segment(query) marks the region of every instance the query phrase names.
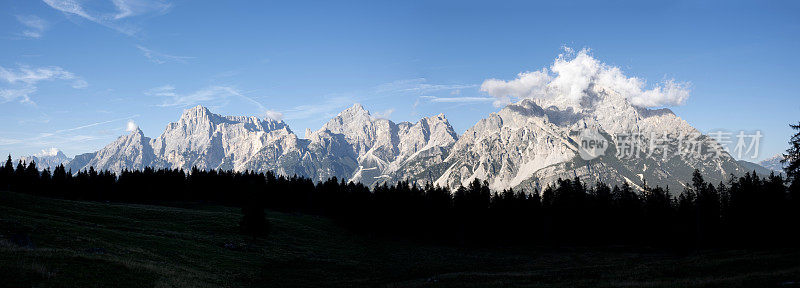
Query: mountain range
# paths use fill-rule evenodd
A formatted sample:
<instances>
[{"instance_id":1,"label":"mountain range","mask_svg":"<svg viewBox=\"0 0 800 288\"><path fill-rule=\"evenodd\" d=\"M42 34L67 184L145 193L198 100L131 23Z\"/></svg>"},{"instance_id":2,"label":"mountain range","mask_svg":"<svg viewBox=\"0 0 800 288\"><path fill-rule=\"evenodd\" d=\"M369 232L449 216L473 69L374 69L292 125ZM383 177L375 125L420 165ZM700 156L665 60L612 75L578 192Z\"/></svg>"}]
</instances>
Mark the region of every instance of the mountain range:
<instances>
[{"instance_id":1,"label":"mountain range","mask_svg":"<svg viewBox=\"0 0 800 288\"><path fill-rule=\"evenodd\" d=\"M452 187L465 184L476 178L487 180L493 189L540 189L560 178L579 177L589 183L600 181L615 184L626 182L635 187L643 184L667 186L678 192L690 178L694 169L699 169L711 183L716 183L751 170L724 151L712 153L719 144L701 133L668 109L647 109L634 106L618 93L595 86L586 91L587 95L578 103L553 99L527 99L511 104L481 120L459 136L443 114L426 117L414 123L393 121L374 117L360 103L349 107L315 131L307 131L305 137L298 137L284 121L254 117L216 115L201 105L185 110L177 122L169 123L161 135L151 140L138 128L95 152L78 155L66 165L73 171L94 168L119 172L125 169L141 169L146 166L175 169L208 169L272 171L282 175L297 175L319 180L336 177L369 185L406 180L422 184L426 182ZM643 145L667 136L682 140L664 142L662 150L673 151L672 155L641 153L631 157L619 152L631 150L630 143L625 143L613 135L636 135L633 142ZM582 140L576 131L594 130L609 141L605 153L594 159L581 158ZM695 135L693 148L684 147L689 135ZM698 153L682 153L695 148Z\"/></svg>"}]
</instances>

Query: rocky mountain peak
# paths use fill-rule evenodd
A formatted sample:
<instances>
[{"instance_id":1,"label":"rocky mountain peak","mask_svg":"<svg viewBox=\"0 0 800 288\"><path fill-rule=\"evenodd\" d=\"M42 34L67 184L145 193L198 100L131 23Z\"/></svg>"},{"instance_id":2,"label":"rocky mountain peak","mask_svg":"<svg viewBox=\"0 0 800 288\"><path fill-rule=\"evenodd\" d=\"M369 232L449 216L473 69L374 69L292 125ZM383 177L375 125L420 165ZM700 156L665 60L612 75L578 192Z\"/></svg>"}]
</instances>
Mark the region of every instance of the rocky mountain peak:
<instances>
[{"instance_id":1,"label":"rocky mountain peak","mask_svg":"<svg viewBox=\"0 0 800 288\"><path fill-rule=\"evenodd\" d=\"M447 122L449 125L449 122L445 115L443 113L438 113L440 114L423 118L430 122Z\"/></svg>"},{"instance_id":2,"label":"rocky mountain peak","mask_svg":"<svg viewBox=\"0 0 800 288\"><path fill-rule=\"evenodd\" d=\"M137 125L137 127L129 133L132 135L136 135L142 137L144 137L144 133Z\"/></svg>"},{"instance_id":3,"label":"rocky mountain peak","mask_svg":"<svg viewBox=\"0 0 800 288\"><path fill-rule=\"evenodd\" d=\"M358 103L354 103L352 106L345 110L346 111L362 111L364 112L369 113L363 106L362 104Z\"/></svg>"},{"instance_id":4,"label":"rocky mountain peak","mask_svg":"<svg viewBox=\"0 0 800 288\"><path fill-rule=\"evenodd\" d=\"M369 117L370 114L361 104L357 103L349 107L338 114L337 117L345 119L364 119Z\"/></svg>"},{"instance_id":5,"label":"rocky mountain peak","mask_svg":"<svg viewBox=\"0 0 800 288\"><path fill-rule=\"evenodd\" d=\"M440 114L434 116L426 117L420 120L421 124L427 125L426 129L428 134L428 140L433 141L440 144L445 144L450 142L454 142L458 139L458 135L453 128L444 114L440 113Z\"/></svg>"},{"instance_id":6,"label":"rocky mountain peak","mask_svg":"<svg viewBox=\"0 0 800 288\"><path fill-rule=\"evenodd\" d=\"M129 144L137 145L148 142L150 139L146 137L141 129L137 127L137 128L125 135L120 136L114 143L119 143L122 145L131 145Z\"/></svg>"},{"instance_id":7,"label":"rocky mountain peak","mask_svg":"<svg viewBox=\"0 0 800 288\"><path fill-rule=\"evenodd\" d=\"M342 134L350 141L355 143L358 142L360 146L368 146L358 148L358 150L362 150L371 146L378 134L378 130L382 129L375 126L377 122L382 122L389 125L377 125L383 128L389 128L384 126L394 126L393 122L386 120L373 118L367 110L360 104L357 103L352 106L342 111L335 117L329 121L321 128L316 132L328 131L335 134Z\"/></svg>"},{"instance_id":8,"label":"rocky mountain peak","mask_svg":"<svg viewBox=\"0 0 800 288\"><path fill-rule=\"evenodd\" d=\"M70 168L75 168L74 172L92 167L98 170L109 170L117 172L127 169L142 169L146 166L153 166L154 162L154 153L150 143L150 138L145 137L143 133L140 129L136 128L128 134L120 136L113 142L97 152L87 161L84 159L80 160L81 165L77 165L70 163Z\"/></svg>"},{"instance_id":9,"label":"rocky mountain peak","mask_svg":"<svg viewBox=\"0 0 800 288\"><path fill-rule=\"evenodd\" d=\"M198 119L207 118L212 114L209 109L201 105L197 105L197 106L184 110L183 115L182 113L181 119Z\"/></svg>"}]
</instances>

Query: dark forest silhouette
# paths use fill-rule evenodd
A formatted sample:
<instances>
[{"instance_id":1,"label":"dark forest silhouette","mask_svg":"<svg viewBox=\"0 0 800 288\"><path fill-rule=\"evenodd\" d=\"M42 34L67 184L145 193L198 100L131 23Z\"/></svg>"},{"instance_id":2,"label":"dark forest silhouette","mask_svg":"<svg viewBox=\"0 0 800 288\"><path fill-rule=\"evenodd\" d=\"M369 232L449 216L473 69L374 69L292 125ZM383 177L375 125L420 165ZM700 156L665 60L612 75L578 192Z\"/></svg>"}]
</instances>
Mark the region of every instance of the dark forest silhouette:
<instances>
[{"instance_id":1,"label":"dark forest silhouette","mask_svg":"<svg viewBox=\"0 0 800 288\"><path fill-rule=\"evenodd\" d=\"M106 171L96 171L92 168L73 174L62 166L40 172L34 163L19 162L14 166L10 157L0 169L0 189L74 200L111 201L155 204L180 201L200 201L242 207L246 215L242 222L243 231L256 237L264 232L252 226L267 227L259 218L263 219L263 208L286 212L298 212L328 216L356 232L377 236L447 243L478 245L486 244L639 245L679 248L781 246L797 244L800 215L800 181L788 181L781 175L757 176L755 172L732 178L728 183L706 183L699 170L677 197L670 196L670 188L651 187L642 182L642 190L635 189L626 183L612 187L604 183L587 184L578 179L562 179L541 191L491 191L487 182L476 180L466 187L458 187L452 194L450 189L431 185L420 186L404 181L391 185L383 184L370 189L364 185L333 178L317 183L308 178L278 176L271 172L259 173L191 169L191 173L180 170L146 168L140 171L123 171L119 175Z\"/></svg>"}]
</instances>

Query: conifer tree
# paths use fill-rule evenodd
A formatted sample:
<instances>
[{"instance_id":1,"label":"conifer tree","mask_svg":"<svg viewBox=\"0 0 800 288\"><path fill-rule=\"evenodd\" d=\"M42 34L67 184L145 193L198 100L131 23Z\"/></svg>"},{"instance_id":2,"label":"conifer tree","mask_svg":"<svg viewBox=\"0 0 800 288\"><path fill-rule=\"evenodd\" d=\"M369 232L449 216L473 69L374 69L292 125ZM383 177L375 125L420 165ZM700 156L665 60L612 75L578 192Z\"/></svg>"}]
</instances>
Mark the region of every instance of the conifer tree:
<instances>
[{"instance_id":1,"label":"conifer tree","mask_svg":"<svg viewBox=\"0 0 800 288\"><path fill-rule=\"evenodd\" d=\"M791 137L789 143L791 147L786 150L786 154L783 154L784 159L781 160L781 163L785 165L784 170L789 179L793 181L800 175L800 122L796 125L789 125L794 130L799 130Z\"/></svg>"},{"instance_id":2,"label":"conifer tree","mask_svg":"<svg viewBox=\"0 0 800 288\"><path fill-rule=\"evenodd\" d=\"M12 175L13 175L14 169L12 160L11 155L8 155L7 161L5 163L0 170L0 190L3 190L10 189L10 183Z\"/></svg>"},{"instance_id":3,"label":"conifer tree","mask_svg":"<svg viewBox=\"0 0 800 288\"><path fill-rule=\"evenodd\" d=\"M11 155L9 154L6 163L5 161L4 170L7 173L12 173L10 172L14 169Z\"/></svg>"}]
</instances>

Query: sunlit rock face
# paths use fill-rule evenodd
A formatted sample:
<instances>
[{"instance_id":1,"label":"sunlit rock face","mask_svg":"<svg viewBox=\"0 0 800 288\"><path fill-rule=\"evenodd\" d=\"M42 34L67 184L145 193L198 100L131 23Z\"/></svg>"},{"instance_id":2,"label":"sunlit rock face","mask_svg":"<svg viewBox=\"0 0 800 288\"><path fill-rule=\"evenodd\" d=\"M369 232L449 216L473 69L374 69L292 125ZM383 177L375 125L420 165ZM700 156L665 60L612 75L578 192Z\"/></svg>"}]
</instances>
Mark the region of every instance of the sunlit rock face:
<instances>
[{"instance_id":1,"label":"sunlit rock face","mask_svg":"<svg viewBox=\"0 0 800 288\"><path fill-rule=\"evenodd\" d=\"M579 102L565 101L561 98L528 99L512 104L480 121L461 136L444 162L447 168L435 182L440 185L453 187L466 184L474 178L486 179L494 189L516 188L529 190L540 189L560 178L580 178L591 183L598 181L616 184L627 182L635 187L640 187L646 179L649 186L668 186L675 192L680 192L694 169L698 169L713 183L726 180L730 174L741 175L746 170L724 151L719 154L709 155L710 148L718 145L714 140L705 136L667 109L649 109L632 106L628 100L613 91L594 85ZM609 140L609 146L604 155L589 161L578 156L581 143L577 132L586 129L595 129ZM637 144L648 148L653 137L665 137L676 140L667 143L668 157L659 152L651 154L644 150L636 156L617 152L624 146L615 135L638 135ZM703 155L679 150L677 139L691 136L698 135L696 142L703 147Z\"/></svg>"},{"instance_id":2,"label":"sunlit rock face","mask_svg":"<svg viewBox=\"0 0 800 288\"><path fill-rule=\"evenodd\" d=\"M557 179L578 177L590 183L601 181L614 184L625 182L639 188L645 179L649 185L669 186L674 192L680 191L694 169L700 169L712 184L724 180L731 174L740 175L746 170L724 151L718 155L682 153L675 142L667 145L671 155L666 157L658 153L643 153L633 158L618 153L624 145L615 135L636 134L641 145L664 135L674 138L698 135L697 142L706 149L717 144L667 109L648 109L633 106L625 97L599 86L593 86L579 102L557 99L527 99L511 104L479 121L459 137L443 114L426 117L414 123L406 122L398 123L374 117L358 103L344 110L316 131L307 131L305 139L297 137L285 122L251 116L223 116L212 113L205 107L199 106L186 110L177 122L170 123L159 137L149 140L138 128L98 151L77 156L67 165L75 171L89 167L117 172L127 169L141 169L146 166L175 169L218 169L242 171L271 171L288 176L296 175L322 180L332 177L371 185L406 180L419 184L432 183L453 188L464 185L476 178L488 181L493 189L515 188L530 191L551 184ZM581 141L578 132L591 128L608 139L608 146L603 155L593 159L585 159L579 156Z\"/></svg>"},{"instance_id":3,"label":"sunlit rock face","mask_svg":"<svg viewBox=\"0 0 800 288\"><path fill-rule=\"evenodd\" d=\"M137 128L130 132L130 134L122 136L102 149L92 154L86 154L77 156L69 165L73 172L77 172L92 167L96 170L108 170L118 172L125 169L132 170L140 170L147 166L152 166L159 163L156 159L152 148L150 144L150 139L144 136L143 132ZM91 157L87 161L86 157Z\"/></svg>"}]
</instances>

